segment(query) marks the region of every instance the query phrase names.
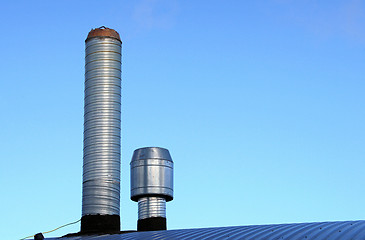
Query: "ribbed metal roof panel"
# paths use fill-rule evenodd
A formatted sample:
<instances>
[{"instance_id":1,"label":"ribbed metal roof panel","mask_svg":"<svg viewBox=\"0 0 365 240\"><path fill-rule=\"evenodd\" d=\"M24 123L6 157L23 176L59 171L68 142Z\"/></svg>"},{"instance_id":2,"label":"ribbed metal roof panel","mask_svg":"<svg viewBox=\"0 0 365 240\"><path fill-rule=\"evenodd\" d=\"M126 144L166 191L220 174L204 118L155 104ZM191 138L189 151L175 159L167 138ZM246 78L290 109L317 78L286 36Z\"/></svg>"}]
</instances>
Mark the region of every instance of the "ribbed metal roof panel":
<instances>
[{"instance_id":1,"label":"ribbed metal roof panel","mask_svg":"<svg viewBox=\"0 0 365 240\"><path fill-rule=\"evenodd\" d=\"M81 236L75 237L61 238L67 240L102 240L100 239L111 240L154 239L160 240L169 239L200 239L217 239L234 240L238 239L251 240L332 240L365 240L365 220L359 221L347 221L329 222L307 223L264 225L241 226L227 227L203 228L160 231L146 232L134 232L122 234L91 236ZM50 240L55 238L47 238Z\"/></svg>"}]
</instances>

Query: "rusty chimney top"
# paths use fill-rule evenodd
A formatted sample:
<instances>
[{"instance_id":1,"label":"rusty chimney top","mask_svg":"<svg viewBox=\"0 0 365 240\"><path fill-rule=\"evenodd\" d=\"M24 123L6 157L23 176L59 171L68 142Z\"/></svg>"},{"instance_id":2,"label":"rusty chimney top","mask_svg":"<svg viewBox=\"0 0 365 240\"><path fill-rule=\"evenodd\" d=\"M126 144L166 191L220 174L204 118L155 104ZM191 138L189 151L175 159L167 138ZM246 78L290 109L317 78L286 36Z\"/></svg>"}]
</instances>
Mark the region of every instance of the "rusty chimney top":
<instances>
[{"instance_id":1,"label":"rusty chimney top","mask_svg":"<svg viewBox=\"0 0 365 240\"><path fill-rule=\"evenodd\" d=\"M116 39L120 41L121 41L120 36L118 32L112 29L108 28L104 26L100 26L102 27L96 28L91 30L88 35L86 40L84 41L87 41L92 38L97 37L108 37Z\"/></svg>"}]
</instances>

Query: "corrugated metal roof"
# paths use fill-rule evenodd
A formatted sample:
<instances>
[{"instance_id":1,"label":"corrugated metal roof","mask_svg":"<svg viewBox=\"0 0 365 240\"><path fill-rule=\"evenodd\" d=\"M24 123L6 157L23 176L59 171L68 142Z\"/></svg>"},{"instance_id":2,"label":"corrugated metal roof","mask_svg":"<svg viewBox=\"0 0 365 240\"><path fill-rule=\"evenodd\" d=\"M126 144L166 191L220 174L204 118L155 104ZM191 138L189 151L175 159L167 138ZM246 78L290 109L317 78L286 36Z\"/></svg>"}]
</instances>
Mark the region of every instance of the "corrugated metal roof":
<instances>
[{"instance_id":1,"label":"corrugated metal roof","mask_svg":"<svg viewBox=\"0 0 365 240\"><path fill-rule=\"evenodd\" d=\"M67 240L99 240L103 239L108 240L156 239L213 239L221 239L232 240L236 239L255 240L283 240L287 239L294 240L314 240L350 240L365 240L365 220L360 221L348 221L330 222L308 223L285 224L267 225L238 226L230 227L201 228L193 229L170 230L164 231L142 232L134 232L122 234L91 236L81 236L75 237L61 238ZM48 238L49 240L58 238Z\"/></svg>"}]
</instances>

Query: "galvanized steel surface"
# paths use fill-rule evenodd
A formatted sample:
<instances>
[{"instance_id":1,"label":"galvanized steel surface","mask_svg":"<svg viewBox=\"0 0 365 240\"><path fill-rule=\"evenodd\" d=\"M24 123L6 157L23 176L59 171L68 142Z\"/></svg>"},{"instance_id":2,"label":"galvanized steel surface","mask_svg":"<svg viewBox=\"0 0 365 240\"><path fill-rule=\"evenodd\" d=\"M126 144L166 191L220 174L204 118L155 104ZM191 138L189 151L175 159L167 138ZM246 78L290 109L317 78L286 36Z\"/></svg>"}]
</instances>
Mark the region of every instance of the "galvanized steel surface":
<instances>
[{"instance_id":1,"label":"galvanized steel surface","mask_svg":"<svg viewBox=\"0 0 365 240\"><path fill-rule=\"evenodd\" d=\"M156 147L149 147L145 148L142 148L135 150L130 164L131 166L131 199L137 202L139 198L147 196L157 196L164 197L168 201L173 200L173 162L169 152L167 149Z\"/></svg>"},{"instance_id":2,"label":"galvanized steel surface","mask_svg":"<svg viewBox=\"0 0 365 240\"><path fill-rule=\"evenodd\" d=\"M120 165L121 99L121 42L115 38L107 37L94 37L86 40L85 74L84 138L83 188L82 209L82 216L99 214L104 215L120 215Z\"/></svg>"},{"instance_id":3,"label":"galvanized steel surface","mask_svg":"<svg viewBox=\"0 0 365 240\"><path fill-rule=\"evenodd\" d=\"M121 240L144 239L187 239L219 239L234 240L238 239L251 240L305 240L365 240L365 220L360 221L350 221L330 222L308 223L286 224L266 225L243 226L208 228L175 230L144 232L135 232L122 234L95 236L85 236L66 238L61 239L74 240L97 240L101 239L110 240Z\"/></svg>"},{"instance_id":4,"label":"galvanized steel surface","mask_svg":"<svg viewBox=\"0 0 365 240\"><path fill-rule=\"evenodd\" d=\"M139 220L153 217L161 217L166 218L166 201L164 198L158 197L143 197L138 200L138 218Z\"/></svg>"}]
</instances>

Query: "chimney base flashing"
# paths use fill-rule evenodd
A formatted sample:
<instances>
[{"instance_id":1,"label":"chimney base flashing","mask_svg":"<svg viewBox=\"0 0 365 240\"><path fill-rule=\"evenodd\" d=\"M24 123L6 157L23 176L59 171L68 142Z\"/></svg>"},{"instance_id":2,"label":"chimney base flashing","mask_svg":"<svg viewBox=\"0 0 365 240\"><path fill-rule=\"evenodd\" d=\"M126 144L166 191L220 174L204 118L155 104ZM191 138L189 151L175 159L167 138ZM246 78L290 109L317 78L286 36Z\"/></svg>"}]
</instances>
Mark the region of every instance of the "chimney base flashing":
<instances>
[{"instance_id":1,"label":"chimney base flashing","mask_svg":"<svg viewBox=\"0 0 365 240\"><path fill-rule=\"evenodd\" d=\"M166 218L160 217L150 217L152 218L140 219L138 220L137 225L137 231L154 231L163 230L167 230Z\"/></svg>"},{"instance_id":2,"label":"chimney base flashing","mask_svg":"<svg viewBox=\"0 0 365 240\"><path fill-rule=\"evenodd\" d=\"M120 216L118 215L86 215L81 218L81 229L80 233L82 234L97 233L112 233L119 232L120 230Z\"/></svg>"}]
</instances>

